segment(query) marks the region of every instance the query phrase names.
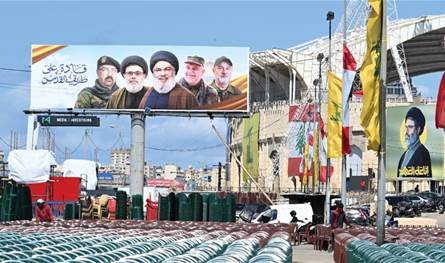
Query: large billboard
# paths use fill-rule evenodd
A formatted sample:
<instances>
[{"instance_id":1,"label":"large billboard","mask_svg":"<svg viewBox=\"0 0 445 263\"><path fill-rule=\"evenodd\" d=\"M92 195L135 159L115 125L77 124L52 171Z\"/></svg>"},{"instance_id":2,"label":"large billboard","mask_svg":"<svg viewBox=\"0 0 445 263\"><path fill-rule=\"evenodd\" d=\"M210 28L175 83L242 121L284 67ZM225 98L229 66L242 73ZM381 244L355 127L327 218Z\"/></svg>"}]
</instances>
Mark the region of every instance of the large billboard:
<instances>
[{"instance_id":1,"label":"large billboard","mask_svg":"<svg viewBox=\"0 0 445 263\"><path fill-rule=\"evenodd\" d=\"M400 106L387 108L386 133L386 147L387 151L386 172L387 181L406 180L444 180L443 169L444 164L443 155L443 130L435 128L435 105L415 105L413 106Z\"/></svg>"},{"instance_id":2,"label":"large billboard","mask_svg":"<svg viewBox=\"0 0 445 263\"><path fill-rule=\"evenodd\" d=\"M204 112L219 113L247 113L249 109L249 89L248 85L249 61L249 49L245 47L162 46L93 46L75 45L71 46L55 45L32 45L31 99L30 110L54 110L81 109L99 111L144 111L200 113Z\"/></svg>"}]
</instances>

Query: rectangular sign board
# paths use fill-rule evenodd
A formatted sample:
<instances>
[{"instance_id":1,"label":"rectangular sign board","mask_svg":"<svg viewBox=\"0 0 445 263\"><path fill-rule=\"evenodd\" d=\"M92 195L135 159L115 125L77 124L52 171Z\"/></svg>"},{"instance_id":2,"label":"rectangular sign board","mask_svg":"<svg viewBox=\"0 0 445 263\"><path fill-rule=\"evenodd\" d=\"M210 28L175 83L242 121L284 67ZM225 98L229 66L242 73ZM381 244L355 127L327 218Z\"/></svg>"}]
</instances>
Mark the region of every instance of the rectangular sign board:
<instances>
[{"instance_id":1,"label":"rectangular sign board","mask_svg":"<svg viewBox=\"0 0 445 263\"><path fill-rule=\"evenodd\" d=\"M429 180L440 181L444 180L443 135L443 130L435 128L435 105L412 105L408 106L387 107L386 126L386 148L387 152L386 157L386 170L385 172L387 181L413 180ZM420 140L413 139L410 143L410 137L419 139ZM406 123L410 119L411 123ZM414 123L414 127L410 126ZM416 125L420 126L417 129Z\"/></svg>"},{"instance_id":2,"label":"rectangular sign board","mask_svg":"<svg viewBox=\"0 0 445 263\"><path fill-rule=\"evenodd\" d=\"M57 115L41 115L37 116L37 118L38 122L43 126L84 126L99 127L100 125L100 119L96 116L77 116Z\"/></svg>"},{"instance_id":3,"label":"rectangular sign board","mask_svg":"<svg viewBox=\"0 0 445 263\"><path fill-rule=\"evenodd\" d=\"M127 111L136 112L187 112L191 117L195 113L240 113L247 114L249 110L249 49L245 47L169 46L132 46L42 45L32 45L31 99L30 110L39 110L66 111L71 108L86 111L91 110L104 114Z\"/></svg>"}]
</instances>

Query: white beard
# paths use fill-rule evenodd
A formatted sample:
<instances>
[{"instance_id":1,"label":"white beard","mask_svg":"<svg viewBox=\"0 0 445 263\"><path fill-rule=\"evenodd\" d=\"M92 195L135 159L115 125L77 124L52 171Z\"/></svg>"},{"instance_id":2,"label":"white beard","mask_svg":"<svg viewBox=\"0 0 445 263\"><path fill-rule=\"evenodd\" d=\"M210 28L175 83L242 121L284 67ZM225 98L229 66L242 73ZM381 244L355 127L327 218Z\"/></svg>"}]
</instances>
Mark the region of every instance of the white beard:
<instances>
[{"instance_id":1,"label":"white beard","mask_svg":"<svg viewBox=\"0 0 445 263\"><path fill-rule=\"evenodd\" d=\"M135 85L130 84L127 80L126 86L125 84L125 89L130 93L134 94L139 92L139 91L143 89L143 85L139 83Z\"/></svg>"},{"instance_id":2,"label":"white beard","mask_svg":"<svg viewBox=\"0 0 445 263\"><path fill-rule=\"evenodd\" d=\"M163 94L169 93L176 85L176 81L173 75L167 82L163 84L161 84L159 80L155 79L153 81L153 87L158 93Z\"/></svg>"},{"instance_id":3,"label":"white beard","mask_svg":"<svg viewBox=\"0 0 445 263\"><path fill-rule=\"evenodd\" d=\"M226 76L228 77L220 77L217 79L219 83L225 87L228 87L228 85L230 82L230 76Z\"/></svg>"}]
</instances>

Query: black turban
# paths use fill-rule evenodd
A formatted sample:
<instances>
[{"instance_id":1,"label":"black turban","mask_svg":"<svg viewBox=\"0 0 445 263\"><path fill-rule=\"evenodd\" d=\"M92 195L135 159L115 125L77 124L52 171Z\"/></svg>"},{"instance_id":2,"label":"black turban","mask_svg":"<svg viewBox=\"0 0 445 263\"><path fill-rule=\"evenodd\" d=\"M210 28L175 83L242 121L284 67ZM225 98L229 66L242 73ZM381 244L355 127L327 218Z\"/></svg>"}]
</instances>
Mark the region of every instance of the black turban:
<instances>
[{"instance_id":1,"label":"black turban","mask_svg":"<svg viewBox=\"0 0 445 263\"><path fill-rule=\"evenodd\" d=\"M175 69L175 73L176 75L179 69L179 63L177 57L172 53L168 51L166 51L160 50L162 51L157 51L157 52L153 54L150 60L150 69L153 73L153 69L156 63L160 61L165 61L172 65Z\"/></svg>"},{"instance_id":2,"label":"black turban","mask_svg":"<svg viewBox=\"0 0 445 263\"><path fill-rule=\"evenodd\" d=\"M416 127L420 127L419 137L423 132L425 124L425 117L421 110L420 109L416 107L413 107L409 109L406 115L405 120L409 117L413 119L415 123Z\"/></svg>"}]
</instances>

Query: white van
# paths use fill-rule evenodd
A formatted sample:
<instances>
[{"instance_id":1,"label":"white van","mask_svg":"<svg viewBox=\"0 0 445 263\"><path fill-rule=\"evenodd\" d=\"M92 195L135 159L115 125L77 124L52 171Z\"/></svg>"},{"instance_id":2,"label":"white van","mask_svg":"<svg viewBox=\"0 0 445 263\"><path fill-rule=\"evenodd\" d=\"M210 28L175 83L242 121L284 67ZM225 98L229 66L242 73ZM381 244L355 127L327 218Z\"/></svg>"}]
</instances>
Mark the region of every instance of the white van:
<instances>
[{"instance_id":1,"label":"white van","mask_svg":"<svg viewBox=\"0 0 445 263\"><path fill-rule=\"evenodd\" d=\"M298 222L299 227L308 223L312 221L313 211L310 203L305 203L301 204L295 204L273 205L268 209L259 214L256 218L252 220L252 223L263 223L263 216L271 219L266 223L290 223L292 219L290 212L295 209L297 218L304 222Z\"/></svg>"}]
</instances>

